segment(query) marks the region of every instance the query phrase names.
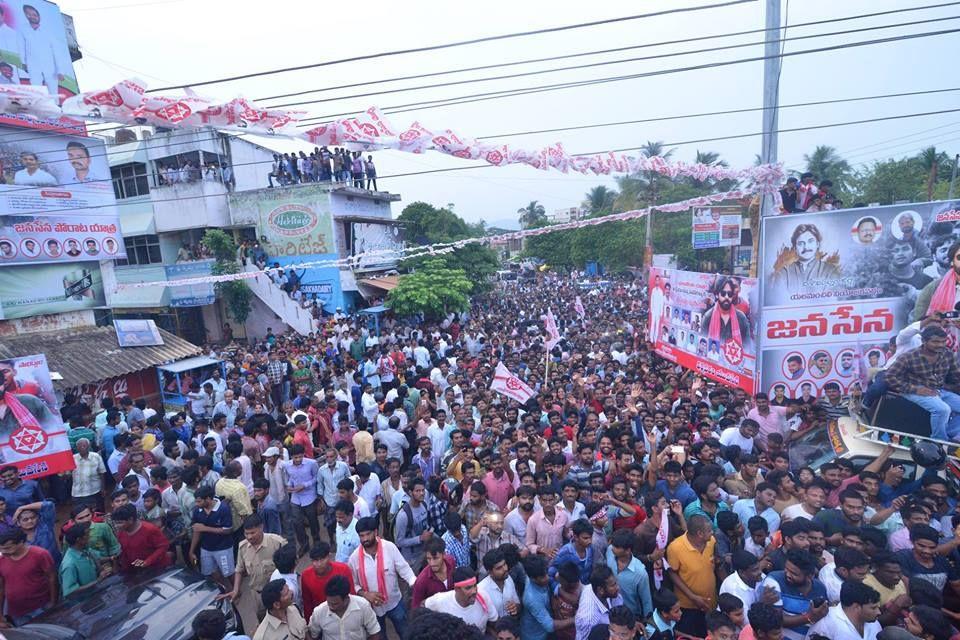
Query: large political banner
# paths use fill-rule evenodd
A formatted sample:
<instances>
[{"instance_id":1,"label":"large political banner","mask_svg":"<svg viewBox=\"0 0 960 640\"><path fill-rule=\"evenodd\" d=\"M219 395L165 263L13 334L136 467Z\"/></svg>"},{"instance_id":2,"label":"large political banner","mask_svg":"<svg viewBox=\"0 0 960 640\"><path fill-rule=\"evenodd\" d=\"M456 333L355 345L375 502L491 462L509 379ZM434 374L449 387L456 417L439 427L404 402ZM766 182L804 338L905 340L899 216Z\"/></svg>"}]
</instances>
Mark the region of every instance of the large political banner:
<instances>
[{"instance_id":1,"label":"large political banner","mask_svg":"<svg viewBox=\"0 0 960 640\"><path fill-rule=\"evenodd\" d=\"M24 318L42 314L63 313L107 306L100 264L94 261L68 264L51 264L0 268L0 319Z\"/></svg>"},{"instance_id":2,"label":"large political banner","mask_svg":"<svg viewBox=\"0 0 960 640\"><path fill-rule=\"evenodd\" d=\"M0 265L113 259L125 257L125 252L108 161L103 142L93 138L15 129L3 126L0 130Z\"/></svg>"},{"instance_id":3,"label":"large political banner","mask_svg":"<svg viewBox=\"0 0 960 640\"><path fill-rule=\"evenodd\" d=\"M338 253L334 241L332 216L330 210L329 187L321 185L304 185L291 188L236 192L229 194L229 205L234 223L244 222L257 225L257 233L269 258L301 256Z\"/></svg>"},{"instance_id":4,"label":"large political banner","mask_svg":"<svg viewBox=\"0 0 960 640\"><path fill-rule=\"evenodd\" d=\"M682 271L655 267L650 270L649 293L649 337L659 355L709 378L730 386L742 388L748 393L754 393L756 367L755 334L755 313L758 287L756 279Z\"/></svg>"},{"instance_id":5,"label":"large political banner","mask_svg":"<svg viewBox=\"0 0 960 640\"><path fill-rule=\"evenodd\" d=\"M762 240L764 250L761 278L764 304L760 331L761 353L761 390L792 398L819 396L825 384L836 381L846 393L855 385L862 386L870 370L883 366L890 353L888 341L910 322L923 316L930 310L949 311L958 301L953 287L948 304L935 295L938 286L951 271L948 249L960 238L960 212L956 203L935 202L775 216L763 219Z\"/></svg>"},{"instance_id":6,"label":"large political banner","mask_svg":"<svg viewBox=\"0 0 960 640\"><path fill-rule=\"evenodd\" d=\"M45 355L41 354L0 360L0 404L5 410L0 417L0 464L15 464L23 478L35 478L71 470L75 467L74 461L65 428L58 409L52 382Z\"/></svg>"}]
</instances>

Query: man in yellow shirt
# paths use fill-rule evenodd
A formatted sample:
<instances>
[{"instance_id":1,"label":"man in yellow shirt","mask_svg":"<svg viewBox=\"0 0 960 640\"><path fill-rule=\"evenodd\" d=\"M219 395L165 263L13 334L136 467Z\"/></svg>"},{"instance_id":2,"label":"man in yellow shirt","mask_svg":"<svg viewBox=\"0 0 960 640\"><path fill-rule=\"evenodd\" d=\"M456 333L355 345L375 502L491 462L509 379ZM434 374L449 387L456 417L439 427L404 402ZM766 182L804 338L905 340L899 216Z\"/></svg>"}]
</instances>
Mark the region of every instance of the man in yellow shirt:
<instances>
[{"instance_id":1,"label":"man in yellow shirt","mask_svg":"<svg viewBox=\"0 0 960 640\"><path fill-rule=\"evenodd\" d=\"M263 589L261 596L262 603L267 613L261 622L253 636L253 640L307 640L307 623L295 605L292 592L284 579L270 581Z\"/></svg>"},{"instance_id":2,"label":"man in yellow shirt","mask_svg":"<svg viewBox=\"0 0 960 640\"><path fill-rule=\"evenodd\" d=\"M355 453L355 462L358 464L362 462L369 463L375 461L374 441L373 436L369 433L369 424L363 423L358 425L358 432L352 437L352 442Z\"/></svg>"},{"instance_id":3,"label":"man in yellow shirt","mask_svg":"<svg viewBox=\"0 0 960 640\"><path fill-rule=\"evenodd\" d=\"M229 503L233 520L233 526L234 540L239 540L242 534L241 527L245 518L253 513L252 503L246 486L240 479L242 468L239 462L233 460L224 467L224 475L215 485L215 494L224 499Z\"/></svg>"},{"instance_id":4,"label":"man in yellow shirt","mask_svg":"<svg viewBox=\"0 0 960 640\"><path fill-rule=\"evenodd\" d=\"M905 585L902 579L902 569L897 559L892 553L885 551L879 551L872 560L873 571L864 578L863 583L879 592L882 612L879 620L883 626L893 625L900 620L902 611L909 608L911 602Z\"/></svg>"},{"instance_id":5,"label":"man in yellow shirt","mask_svg":"<svg viewBox=\"0 0 960 640\"><path fill-rule=\"evenodd\" d=\"M684 634L702 638L707 636L706 614L717 607L717 587L715 571L715 541L712 524L706 516L696 514L687 519L687 532L673 541L667 548L666 555L676 593L683 614L676 626L676 631Z\"/></svg>"}]
</instances>

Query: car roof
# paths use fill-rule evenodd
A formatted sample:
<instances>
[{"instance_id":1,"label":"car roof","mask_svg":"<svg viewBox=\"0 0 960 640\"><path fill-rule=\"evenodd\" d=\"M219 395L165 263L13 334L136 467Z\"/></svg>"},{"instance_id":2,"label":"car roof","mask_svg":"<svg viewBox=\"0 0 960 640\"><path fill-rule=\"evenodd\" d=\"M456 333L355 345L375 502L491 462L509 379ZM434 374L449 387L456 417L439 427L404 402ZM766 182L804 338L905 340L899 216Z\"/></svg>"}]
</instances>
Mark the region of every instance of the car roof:
<instances>
[{"instance_id":1,"label":"car roof","mask_svg":"<svg viewBox=\"0 0 960 640\"><path fill-rule=\"evenodd\" d=\"M164 640L188 637L183 634L184 626L189 625L197 613L210 607L220 590L216 585L193 571L182 568L127 577L114 576L105 580L93 589L75 593L33 621L38 626L28 625L22 629L42 631L43 624L54 625L78 632L75 636L42 635L34 636L24 635L22 640L65 638L81 638L85 640Z\"/></svg>"}]
</instances>

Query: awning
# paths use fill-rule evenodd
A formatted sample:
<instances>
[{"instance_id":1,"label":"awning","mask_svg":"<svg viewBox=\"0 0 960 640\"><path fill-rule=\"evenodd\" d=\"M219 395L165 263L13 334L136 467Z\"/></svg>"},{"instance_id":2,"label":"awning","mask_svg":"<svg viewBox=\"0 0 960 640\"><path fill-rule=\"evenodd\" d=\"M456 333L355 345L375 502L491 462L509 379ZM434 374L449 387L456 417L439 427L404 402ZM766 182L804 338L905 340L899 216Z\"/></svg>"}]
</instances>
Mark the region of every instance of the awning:
<instances>
[{"instance_id":1,"label":"awning","mask_svg":"<svg viewBox=\"0 0 960 640\"><path fill-rule=\"evenodd\" d=\"M178 373L204 367L211 365L220 363L222 360L205 356L196 356L165 365L158 366L158 369L174 373Z\"/></svg>"},{"instance_id":2,"label":"awning","mask_svg":"<svg viewBox=\"0 0 960 640\"><path fill-rule=\"evenodd\" d=\"M203 353L201 348L160 328L159 330L165 345L120 348L114 326L104 327L90 327L64 331L39 333L6 337L0 343L0 357L9 358L26 356L43 353L47 358L49 370L62 376L62 380L55 383L58 388L68 388L111 378L191 357Z\"/></svg>"},{"instance_id":3,"label":"awning","mask_svg":"<svg viewBox=\"0 0 960 640\"><path fill-rule=\"evenodd\" d=\"M127 237L145 235L152 235L156 234L156 227L154 215L152 208L148 200L149 211L129 211L121 213L121 228L123 236Z\"/></svg>"},{"instance_id":4,"label":"awning","mask_svg":"<svg viewBox=\"0 0 960 640\"><path fill-rule=\"evenodd\" d=\"M358 284L370 286L385 291L390 291L398 286L400 277L397 275L390 275L377 278L362 278L358 280Z\"/></svg>"}]
</instances>

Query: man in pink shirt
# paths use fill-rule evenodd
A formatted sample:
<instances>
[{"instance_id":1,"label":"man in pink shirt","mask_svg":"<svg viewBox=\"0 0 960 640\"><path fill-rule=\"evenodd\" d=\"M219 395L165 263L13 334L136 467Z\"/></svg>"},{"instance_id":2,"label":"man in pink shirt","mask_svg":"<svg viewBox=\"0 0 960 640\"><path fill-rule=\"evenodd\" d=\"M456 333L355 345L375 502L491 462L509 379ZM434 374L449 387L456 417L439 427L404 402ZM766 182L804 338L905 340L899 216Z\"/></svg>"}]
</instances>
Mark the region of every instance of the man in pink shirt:
<instances>
[{"instance_id":1,"label":"man in pink shirt","mask_svg":"<svg viewBox=\"0 0 960 640\"><path fill-rule=\"evenodd\" d=\"M747 413L747 418L755 420L759 425L759 431L755 439L757 445L761 450L766 450L767 444L767 438L770 433L779 433L783 434L786 429L787 407L771 406L767 393L760 392L755 395L755 407Z\"/></svg>"},{"instance_id":2,"label":"man in pink shirt","mask_svg":"<svg viewBox=\"0 0 960 640\"><path fill-rule=\"evenodd\" d=\"M527 522L526 533L526 545L530 553L541 554L552 560L558 550L566 541L565 533L570 524L569 517L565 510L556 510L557 496L549 486L543 486L537 493L542 510L533 514Z\"/></svg>"},{"instance_id":3,"label":"man in pink shirt","mask_svg":"<svg viewBox=\"0 0 960 640\"><path fill-rule=\"evenodd\" d=\"M514 494L512 473L509 469L505 468L502 457L498 454L494 454L490 460L490 469L484 476L482 480L487 489L487 498L498 506L501 512L505 511L507 505Z\"/></svg>"}]
</instances>

